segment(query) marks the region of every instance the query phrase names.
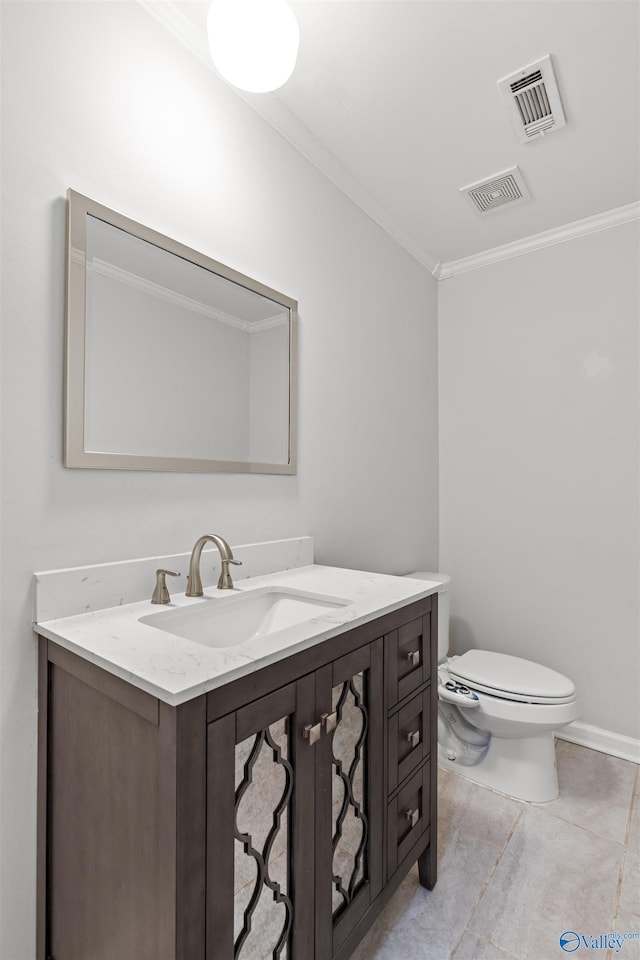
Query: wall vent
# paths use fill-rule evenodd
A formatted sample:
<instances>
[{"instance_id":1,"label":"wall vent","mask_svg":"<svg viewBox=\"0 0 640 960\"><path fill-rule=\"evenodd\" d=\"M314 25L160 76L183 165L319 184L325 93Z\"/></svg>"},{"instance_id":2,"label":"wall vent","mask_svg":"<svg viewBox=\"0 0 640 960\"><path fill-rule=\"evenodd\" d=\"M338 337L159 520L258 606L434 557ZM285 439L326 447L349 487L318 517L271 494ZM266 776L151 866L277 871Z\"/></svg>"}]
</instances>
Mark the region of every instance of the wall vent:
<instances>
[{"instance_id":1,"label":"wall vent","mask_svg":"<svg viewBox=\"0 0 640 960\"><path fill-rule=\"evenodd\" d=\"M476 210L483 214L517 201L521 201L529 198L529 193L518 167L513 167L489 178L460 188L460 192L465 194L471 202Z\"/></svg>"},{"instance_id":2,"label":"wall vent","mask_svg":"<svg viewBox=\"0 0 640 960\"><path fill-rule=\"evenodd\" d=\"M498 82L498 87L504 99L519 142L525 143L566 126L566 120L563 109L550 55L547 55L541 59L509 75Z\"/></svg>"}]
</instances>

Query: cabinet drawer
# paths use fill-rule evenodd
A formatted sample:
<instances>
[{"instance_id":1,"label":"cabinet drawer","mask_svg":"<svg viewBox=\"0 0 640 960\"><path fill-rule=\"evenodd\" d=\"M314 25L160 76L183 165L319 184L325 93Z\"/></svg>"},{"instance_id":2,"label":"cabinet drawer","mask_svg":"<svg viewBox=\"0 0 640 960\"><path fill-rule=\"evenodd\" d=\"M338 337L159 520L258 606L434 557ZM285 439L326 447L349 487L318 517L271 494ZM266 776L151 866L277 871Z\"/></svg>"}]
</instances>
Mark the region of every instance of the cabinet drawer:
<instances>
[{"instance_id":1,"label":"cabinet drawer","mask_svg":"<svg viewBox=\"0 0 640 960\"><path fill-rule=\"evenodd\" d=\"M430 688L427 688L388 719L388 793L391 794L406 777L427 758L430 751Z\"/></svg>"},{"instance_id":2,"label":"cabinet drawer","mask_svg":"<svg viewBox=\"0 0 640 960\"><path fill-rule=\"evenodd\" d=\"M403 625L391 633L387 635L388 676L389 680L389 706L391 707L423 684L430 676L430 615L426 615Z\"/></svg>"},{"instance_id":3,"label":"cabinet drawer","mask_svg":"<svg viewBox=\"0 0 640 960\"><path fill-rule=\"evenodd\" d=\"M388 876L390 877L400 864L424 831L428 828L430 815L430 768L427 762L400 790L388 805Z\"/></svg>"}]
</instances>

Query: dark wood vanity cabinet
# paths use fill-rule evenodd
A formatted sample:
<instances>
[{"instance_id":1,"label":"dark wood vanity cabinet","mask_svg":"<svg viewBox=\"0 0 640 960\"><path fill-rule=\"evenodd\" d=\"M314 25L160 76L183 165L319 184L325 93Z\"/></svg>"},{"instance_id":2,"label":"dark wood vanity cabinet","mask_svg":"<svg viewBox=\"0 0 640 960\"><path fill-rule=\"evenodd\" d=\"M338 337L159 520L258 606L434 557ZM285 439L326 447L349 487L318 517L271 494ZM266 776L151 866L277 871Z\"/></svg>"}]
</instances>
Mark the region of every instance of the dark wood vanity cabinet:
<instances>
[{"instance_id":1,"label":"dark wood vanity cabinet","mask_svg":"<svg viewBox=\"0 0 640 960\"><path fill-rule=\"evenodd\" d=\"M436 880L436 696L437 601L434 595L253 672L182 705L173 708L41 637L40 671L40 743L38 960L267 960L346 960L416 859L422 884L430 888Z\"/></svg>"}]
</instances>

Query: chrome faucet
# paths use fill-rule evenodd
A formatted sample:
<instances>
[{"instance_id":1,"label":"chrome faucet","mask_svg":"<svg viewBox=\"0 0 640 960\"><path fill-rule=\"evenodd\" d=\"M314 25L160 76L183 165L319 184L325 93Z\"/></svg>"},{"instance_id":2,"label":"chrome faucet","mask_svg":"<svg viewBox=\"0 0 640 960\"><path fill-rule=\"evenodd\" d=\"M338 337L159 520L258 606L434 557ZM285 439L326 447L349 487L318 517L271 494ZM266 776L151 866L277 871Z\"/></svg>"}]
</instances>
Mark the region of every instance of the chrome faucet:
<instances>
[{"instance_id":1,"label":"chrome faucet","mask_svg":"<svg viewBox=\"0 0 640 960\"><path fill-rule=\"evenodd\" d=\"M217 585L217 589L233 589L233 582L229 570L229 564L242 565L241 561L235 560L230 546L224 538L216 535L204 535L197 540L193 548L190 560L187 582L186 597L198 597L203 595L203 590L200 572L201 555L204 545L208 542L214 543L219 550L221 563L221 573Z\"/></svg>"}]
</instances>

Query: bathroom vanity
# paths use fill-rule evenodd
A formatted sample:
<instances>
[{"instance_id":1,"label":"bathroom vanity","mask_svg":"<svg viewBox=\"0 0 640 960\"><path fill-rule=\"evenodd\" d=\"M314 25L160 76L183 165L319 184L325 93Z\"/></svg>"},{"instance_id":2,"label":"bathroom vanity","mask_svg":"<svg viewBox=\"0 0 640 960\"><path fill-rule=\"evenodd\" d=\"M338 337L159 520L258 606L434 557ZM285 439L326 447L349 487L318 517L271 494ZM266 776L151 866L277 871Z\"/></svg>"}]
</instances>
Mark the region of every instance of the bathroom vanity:
<instances>
[{"instance_id":1,"label":"bathroom vanity","mask_svg":"<svg viewBox=\"0 0 640 960\"><path fill-rule=\"evenodd\" d=\"M35 624L40 637L40 722L38 960L223 960L280 957L290 960L346 960L415 861L423 885L431 889L436 879L436 727L437 595L435 585L314 565L244 581L234 596L220 599L212 589L199 602L179 598L167 609L178 623L202 616L260 591L287 590L285 597L341 597L334 607L247 644L213 649L171 633L174 621L153 621L155 608L140 602Z\"/></svg>"}]
</instances>

